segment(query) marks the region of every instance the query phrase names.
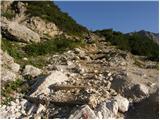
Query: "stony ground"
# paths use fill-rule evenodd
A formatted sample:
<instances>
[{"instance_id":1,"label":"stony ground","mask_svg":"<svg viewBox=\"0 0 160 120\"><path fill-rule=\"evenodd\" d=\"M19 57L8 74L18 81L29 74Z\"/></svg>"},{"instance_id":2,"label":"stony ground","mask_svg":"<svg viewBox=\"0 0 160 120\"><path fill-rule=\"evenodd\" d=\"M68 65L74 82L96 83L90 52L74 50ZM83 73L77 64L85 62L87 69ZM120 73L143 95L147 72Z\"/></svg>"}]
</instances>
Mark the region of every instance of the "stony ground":
<instances>
[{"instance_id":1,"label":"stony ground","mask_svg":"<svg viewBox=\"0 0 160 120\"><path fill-rule=\"evenodd\" d=\"M158 113L158 107L154 107L158 105L158 71L155 67L155 63L150 61L143 61L143 65L141 60L134 56L129 53L117 49L116 50L114 46L110 46L107 42L100 41L94 44L89 44L83 48L75 48L74 50L70 50L62 54L53 55L48 58L48 65L43 67L43 69L41 70L30 65L25 66L25 67L22 71L22 76L30 76L30 91L25 95L17 94L16 100L11 102L10 105L1 105L1 117L4 118L69 118L74 118L78 119L83 118L89 118L93 119L100 118L104 119L111 118L134 118L144 118L142 117L150 118L154 118ZM149 109L149 116L144 116L145 109ZM142 107L137 108L136 104L143 104ZM135 60L140 60L139 64L135 64ZM143 101L148 100L148 106ZM148 108L144 107L143 106L147 106Z\"/></svg>"}]
</instances>

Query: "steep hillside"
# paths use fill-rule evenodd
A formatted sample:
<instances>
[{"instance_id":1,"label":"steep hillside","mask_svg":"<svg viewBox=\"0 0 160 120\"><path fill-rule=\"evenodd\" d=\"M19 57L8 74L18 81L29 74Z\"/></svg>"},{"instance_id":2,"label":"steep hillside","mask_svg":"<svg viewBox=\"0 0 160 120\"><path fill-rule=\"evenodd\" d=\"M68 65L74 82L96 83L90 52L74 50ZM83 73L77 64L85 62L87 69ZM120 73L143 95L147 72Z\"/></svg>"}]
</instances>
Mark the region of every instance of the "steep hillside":
<instances>
[{"instance_id":1,"label":"steep hillside","mask_svg":"<svg viewBox=\"0 0 160 120\"><path fill-rule=\"evenodd\" d=\"M27 1L23 2L13 1L9 1L8 3L4 2L5 5L2 6L2 16L6 17L9 19L16 19L16 21L23 22L28 20L26 19L30 19L34 17L38 17L43 19L45 21L51 22L55 24L59 29L66 33L70 35L82 36L83 33L87 32L87 28L86 28L81 25L80 25L74 20L66 13L62 12L54 3L55 2L49 1ZM2 3L3 5L3 2Z\"/></svg>"},{"instance_id":2,"label":"steep hillside","mask_svg":"<svg viewBox=\"0 0 160 120\"><path fill-rule=\"evenodd\" d=\"M123 34L112 30L106 30L91 32L79 24L65 13L64 13L51 1L3 1L1 5L2 12L1 23L1 47L0 51L1 59L1 104L0 108L1 118L8 119L69 119L98 119L133 118L158 118L159 110L158 106L159 100L158 89L159 91L158 80L159 67L158 58L158 45L148 38L143 36L143 37L136 34L129 36Z\"/></svg>"}]
</instances>

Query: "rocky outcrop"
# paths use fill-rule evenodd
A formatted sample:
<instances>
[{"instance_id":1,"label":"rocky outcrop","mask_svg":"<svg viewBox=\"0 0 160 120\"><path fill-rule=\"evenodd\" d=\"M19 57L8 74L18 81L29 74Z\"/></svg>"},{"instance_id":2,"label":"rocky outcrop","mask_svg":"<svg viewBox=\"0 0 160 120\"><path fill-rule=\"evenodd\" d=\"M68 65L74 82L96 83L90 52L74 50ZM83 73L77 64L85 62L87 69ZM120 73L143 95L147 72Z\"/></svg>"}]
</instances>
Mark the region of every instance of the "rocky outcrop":
<instances>
[{"instance_id":1,"label":"rocky outcrop","mask_svg":"<svg viewBox=\"0 0 160 120\"><path fill-rule=\"evenodd\" d=\"M45 95L43 94L48 95L50 92L50 88L49 90L50 85L52 85L56 83L60 83L65 81L68 80L68 77L63 73L59 71L53 71L50 75L44 78L37 80L35 84L32 86L32 90L34 91L30 96L34 97L40 95Z\"/></svg>"},{"instance_id":2,"label":"rocky outcrop","mask_svg":"<svg viewBox=\"0 0 160 120\"><path fill-rule=\"evenodd\" d=\"M58 27L53 23L51 22L45 21L42 19L38 17L32 17L22 23L23 24L29 28L33 30L39 34L41 38L42 36L44 38L48 37L47 38L53 37L52 38L56 36L57 35L58 35L62 34L62 30L61 32Z\"/></svg>"},{"instance_id":3,"label":"rocky outcrop","mask_svg":"<svg viewBox=\"0 0 160 120\"><path fill-rule=\"evenodd\" d=\"M36 77L37 76L41 74L42 73L42 69L41 71L40 69L35 67L31 65L26 65L23 71L23 75L26 76Z\"/></svg>"},{"instance_id":4,"label":"rocky outcrop","mask_svg":"<svg viewBox=\"0 0 160 120\"><path fill-rule=\"evenodd\" d=\"M11 40L14 40L27 43L33 42L38 43L36 42L40 42L40 38L38 34L25 26L20 24L15 21L8 21L7 19L3 18L1 18L1 24L2 34Z\"/></svg>"}]
</instances>

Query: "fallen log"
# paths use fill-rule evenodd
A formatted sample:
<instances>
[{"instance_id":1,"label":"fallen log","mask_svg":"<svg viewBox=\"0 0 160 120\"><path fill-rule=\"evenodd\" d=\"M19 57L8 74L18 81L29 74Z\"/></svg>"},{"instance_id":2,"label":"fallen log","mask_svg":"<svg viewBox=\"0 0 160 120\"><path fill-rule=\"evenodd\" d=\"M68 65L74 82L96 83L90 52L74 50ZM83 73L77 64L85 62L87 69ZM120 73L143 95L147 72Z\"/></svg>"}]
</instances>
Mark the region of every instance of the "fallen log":
<instances>
[{"instance_id":1,"label":"fallen log","mask_svg":"<svg viewBox=\"0 0 160 120\"><path fill-rule=\"evenodd\" d=\"M59 99L55 97L52 97L48 99L44 98L40 98L36 97L25 96L24 98L28 100L28 101L32 103L39 104L47 105L48 103L53 104L59 106L69 105L68 106L83 105L89 103L89 99L88 98L84 99L79 99L79 100L74 98L68 99Z\"/></svg>"},{"instance_id":2,"label":"fallen log","mask_svg":"<svg viewBox=\"0 0 160 120\"><path fill-rule=\"evenodd\" d=\"M82 86L78 86L64 85L51 85L50 84L49 89L54 90L67 90L76 89L80 89L84 90L88 87Z\"/></svg>"}]
</instances>

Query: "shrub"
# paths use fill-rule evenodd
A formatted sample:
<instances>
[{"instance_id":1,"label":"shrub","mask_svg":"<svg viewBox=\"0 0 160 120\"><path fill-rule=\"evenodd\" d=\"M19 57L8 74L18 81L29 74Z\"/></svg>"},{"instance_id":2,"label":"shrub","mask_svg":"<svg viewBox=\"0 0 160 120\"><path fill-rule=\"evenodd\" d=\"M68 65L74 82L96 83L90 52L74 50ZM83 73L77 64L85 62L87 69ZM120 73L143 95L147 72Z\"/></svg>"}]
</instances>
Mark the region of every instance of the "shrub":
<instances>
[{"instance_id":1,"label":"shrub","mask_svg":"<svg viewBox=\"0 0 160 120\"><path fill-rule=\"evenodd\" d=\"M15 13L14 13L10 10L8 10L4 12L3 11L1 15L7 18L8 19L13 19L11 18L15 17Z\"/></svg>"},{"instance_id":2,"label":"shrub","mask_svg":"<svg viewBox=\"0 0 160 120\"><path fill-rule=\"evenodd\" d=\"M19 44L18 46L17 42L11 41L4 38L2 38L1 43L1 47L3 51L7 51L9 55L15 58L16 59L21 59L24 55L23 51L21 50Z\"/></svg>"},{"instance_id":3,"label":"shrub","mask_svg":"<svg viewBox=\"0 0 160 120\"><path fill-rule=\"evenodd\" d=\"M64 52L64 51L69 49L73 49L73 48L83 44L81 41L75 41L63 38L58 38L49 40L39 43L33 43L28 45L24 47L24 50L28 56L36 56L41 55L52 54L58 52Z\"/></svg>"},{"instance_id":4,"label":"shrub","mask_svg":"<svg viewBox=\"0 0 160 120\"><path fill-rule=\"evenodd\" d=\"M2 100L2 104L7 104L14 99L11 95L12 92L13 94L13 91L17 91L18 89L19 88L20 88L23 83L23 81L19 79L15 80L17 81L11 81L6 84L4 88L4 89L1 90L1 95L6 98Z\"/></svg>"},{"instance_id":5,"label":"shrub","mask_svg":"<svg viewBox=\"0 0 160 120\"><path fill-rule=\"evenodd\" d=\"M152 40L149 38L135 33L135 34L130 35L126 35L120 32L113 31L112 29L106 29L108 30L104 30L100 31L100 30L95 31L95 33L101 36L104 36L106 40L107 41L111 42L112 45L116 45L117 47L118 48L124 50L129 51L134 54L137 55L147 56L149 58L147 59L158 61L159 57L159 48L157 44Z\"/></svg>"}]
</instances>

